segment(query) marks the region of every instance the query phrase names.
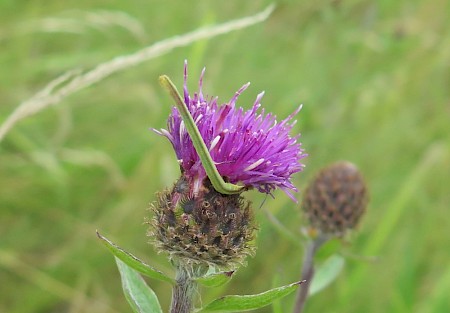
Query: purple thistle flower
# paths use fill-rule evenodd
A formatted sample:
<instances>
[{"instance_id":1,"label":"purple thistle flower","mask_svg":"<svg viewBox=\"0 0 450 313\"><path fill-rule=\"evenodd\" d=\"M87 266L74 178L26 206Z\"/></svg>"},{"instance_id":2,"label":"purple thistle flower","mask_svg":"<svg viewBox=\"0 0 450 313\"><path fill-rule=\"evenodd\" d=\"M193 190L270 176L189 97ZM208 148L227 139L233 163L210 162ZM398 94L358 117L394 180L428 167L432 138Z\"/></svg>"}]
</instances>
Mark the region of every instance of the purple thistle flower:
<instances>
[{"instance_id":1,"label":"purple thistle flower","mask_svg":"<svg viewBox=\"0 0 450 313\"><path fill-rule=\"evenodd\" d=\"M187 86L187 64L185 61L184 72L184 100L217 167L220 174L227 181L235 184L240 182L247 188L253 187L264 193L271 194L274 189L279 188L294 200L291 190L298 191L291 181L291 175L302 170L304 166L299 160L306 156L301 148L301 143L297 141L300 135L292 137L288 134L296 122L291 119L300 111L301 106L285 119L278 124L275 115L265 113L264 109L259 110L261 106L260 102L264 92L257 96L252 108L247 111L240 107L234 106L238 97L251 83L246 84L238 90L229 102L221 105L217 104L217 97L205 97L202 92L202 84L205 69L202 71L199 82L199 91L190 97ZM184 174L192 179L194 193L198 190L207 176L200 159L195 149L178 111L174 106L167 122L168 129L154 130L159 134L168 138L172 144Z\"/></svg>"}]
</instances>

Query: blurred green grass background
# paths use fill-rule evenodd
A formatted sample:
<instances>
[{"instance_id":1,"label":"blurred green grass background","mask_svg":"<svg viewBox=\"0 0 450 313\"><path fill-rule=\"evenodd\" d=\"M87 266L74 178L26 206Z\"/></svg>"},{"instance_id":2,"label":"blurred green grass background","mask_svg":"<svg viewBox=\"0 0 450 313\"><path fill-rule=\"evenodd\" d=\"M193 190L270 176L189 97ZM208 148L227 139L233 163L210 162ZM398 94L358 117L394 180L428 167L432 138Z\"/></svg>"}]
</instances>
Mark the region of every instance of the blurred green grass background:
<instances>
[{"instance_id":1,"label":"blurred green grass background","mask_svg":"<svg viewBox=\"0 0 450 313\"><path fill-rule=\"evenodd\" d=\"M252 84L237 103L248 109L259 91L265 90L264 106L282 119L303 102L294 131L303 133L301 140L308 154L305 171L294 178L296 185L302 190L319 168L337 160L348 160L358 164L370 187L371 201L364 220L349 242L331 242L320 251L318 262L336 251L348 256L345 270L330 287L308 301L306 312L449 312L448 291L450 287L450 128L449 65L450 53L448 1L364 1L350 0L278 1L276 10L266 22L209 40L200 41L112 76L63 100L60 104L19 122L0 144L0 312L131 312L121 291L120 279L113 258L95 238L96 229L137 256L167 272L172 271L164 256L158 255L147 242L144 218L150 214L146 209L157 191L171 185L178 175L175 156L169 143L147 129L165 127L170 101L157 82L159 74L167 74L181 87L183 59L189 59L190 88L195 89L202 66L207 66L204 91L227 101L242 84L251 80ZM89 69L113 57L131 53L151 43L207 25L253 14L265 8L270 1L82 1L24 1L0 0L0 123L20 104L57 76L73 68ZM279 233L259 207L266 197L250 191L260 225L257 255L222 289L203 293L203 303L218 295L257 292L299 279L302 250ZM273 199L267 198L264 206L301 239L299 230L303 222L299 207L278 191ZM166 309L170 298L170 287L154 281L149 281ZM293 294L281 302L283 312L290 312L294 299ZM272 312L269 306L257 312Z\"/></svg>"}]
</instances>

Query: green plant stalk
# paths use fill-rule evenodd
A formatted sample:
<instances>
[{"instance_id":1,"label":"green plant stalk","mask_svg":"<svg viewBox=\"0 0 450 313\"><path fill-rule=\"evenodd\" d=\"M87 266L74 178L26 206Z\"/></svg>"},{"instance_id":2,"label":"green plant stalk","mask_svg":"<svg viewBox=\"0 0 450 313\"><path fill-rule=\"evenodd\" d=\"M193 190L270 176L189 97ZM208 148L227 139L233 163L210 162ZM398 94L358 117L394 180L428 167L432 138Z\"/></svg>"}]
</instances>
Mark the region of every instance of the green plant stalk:
<instances>
[{"instance_id":1,"label":"green plant stalk","mask_svg":"<svg viewBox=\"0 0 450 313\"><path fill-rule=\"evenodd\" d=\"M191 313L193 309L193 305L194 295L196 291L197 287L197 283L193 277L192 268L186 265L178 264L176 267L176 283L172 291L172 300L170 309L170 313Z\"/></svg>"},{"instance_id":2,"label":"green plant stalk","mask_svg":"<svg viewBox=\"0 0 450 313\"><path fill-rule=\"evenodd\" d=\"M298 291L294 309L292 313L302 313L308 296L310 286L312 282L314 275L314 258L315 254L322 244L323 244L330 238L322 233L315 238L309 241L305 247L304 259L302 267L301 280L305 280Z\"/></svg>"},{"instance_id":3,"label":"green plant stalk","mask_svg":"<svg viewBox=\"0 0 450 313\"><path fill-rule=\"evenodd\" d=\"M187 106L173 83L168 76L162 74L159 78L160 84L166 89L175 101L175 104L184 122L189 135L193 143L195 149L199 156L207 175L216 191L223 194L234 194L242 192L244 188L244 186L237 185L225 182L218 171L212 158L190 113Z\"/></svg>"}]
</instances>

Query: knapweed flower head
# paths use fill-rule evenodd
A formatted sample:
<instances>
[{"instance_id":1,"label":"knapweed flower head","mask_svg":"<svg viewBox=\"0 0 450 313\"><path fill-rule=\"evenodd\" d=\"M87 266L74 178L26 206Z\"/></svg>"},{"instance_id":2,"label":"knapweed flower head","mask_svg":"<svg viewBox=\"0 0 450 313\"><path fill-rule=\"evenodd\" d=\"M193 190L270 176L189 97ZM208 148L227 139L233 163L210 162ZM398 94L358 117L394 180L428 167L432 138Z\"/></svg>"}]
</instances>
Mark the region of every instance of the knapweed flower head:
<instances>
[{"instance_id":1,"label":"knapweed flower head","mask_svg":"<svg viewBox=\"0 0 450 313\"><path fill-rule=\"evenodd\" d=\"M171 189L159 194L158 200L151 208L154 214L149 234L160 251L167 252L172 260L185 264L214 265L223 268L232 268L239 264L243 264L246 256L254 253L252 242L256 228L250 204L243 197L241 192L230 194L222 194L215 189L204 168L178 109L174 107L168 119L168 128L156 132L168 138L173 145L181 170L181 176ZM303 166L300 162L304 155L297 137L291 137L289 133L295 122L290 122L300 108L287 118L278 124L274 115L265 113L263 108L259 113L263 93L258 95L251 109L247 111L235 106L238 96L248 87L248 83L239 89L229 102L219 105L217 98L204 96L202 91L203 71L200 78L199 91L190 96L187 86L187 67L185 63L184 76L184 101L215 164L219 173L226 182L243 185L245 190L255 188L264 193L270 194L275 188L280 188L293 198L291 191L297 191L291 180L291 175L302 170Z\"/></svg>"},{"instance_id":2,"label":"knapweed flower head","mask_svg":"<svg viewBox=\"0 0 450 313\"><path fill-rule=\"evenodd\" d=\"M285 119L278 123L275 116L270 113L266 114L264 109L260 109L264 91L258 95L251 109L245 111L240 107L236 107L237 98L250 84L244 84L226 104L218 105L218 98L205 96L202 90L204 69L199 80L199 91L190 95L187 86L187 66L185 62L184 77L184 100L216 165L219 172L227 181L236 184L241 184L248 188L255 188L264 193L271 193L274 189L279 188L284 191L292 198L291 191L298 191L291 181L292 174L301 171L305 166L299 162L305 155L298 140L299 135L291 137L289 133L296 122L291 119L299 112L301 106ZM207 175L200 159L194 147L178 110L174 106L168 120L168 129L157 132L168 138L172 144L183 172L192 179L196 186L200 186Z\"/></svg>"},{"instance_id":3,"label":"knapweed flower head","mask_svg":"<svg viewBox=\"0 0 450 313\"><path fill-rule=\"evenodd\" d=\"M355 165L349 162L341 161L330 165L322 169L312 181L306 189L302 203L302 207L309 221L313 231L317 231L324 234L339 236L343 236L348 231L355 227L364 213L368 202L368 194L365 182L361 174Z\"/></svg>"}]
</instances>

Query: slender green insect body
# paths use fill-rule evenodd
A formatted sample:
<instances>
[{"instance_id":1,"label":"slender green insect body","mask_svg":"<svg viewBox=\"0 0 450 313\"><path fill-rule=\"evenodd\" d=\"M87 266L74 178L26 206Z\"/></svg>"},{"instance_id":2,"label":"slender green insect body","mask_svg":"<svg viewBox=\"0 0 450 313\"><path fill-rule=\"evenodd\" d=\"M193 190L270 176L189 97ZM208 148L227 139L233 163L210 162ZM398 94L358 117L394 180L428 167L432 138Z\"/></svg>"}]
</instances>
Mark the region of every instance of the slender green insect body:
<instances>
[{"instance_id":1,"label":"slender green insect body","mask_svg":"<svg viewBox=\"0 0 450 313\"><path fill-rule=\"evenodd\" d=\"M236 194L241 192L244 190L244 186L234 184L225 182L218 171L202 137L189 111L187 106L173 83L168 76L162 74L159 78L160 84L168 91L171 97L175 100L175 104L185 124L185 126L192 141L195 149L199 156L207 175L216 191L223 194Z\"/></svg>"}]
</instances>

